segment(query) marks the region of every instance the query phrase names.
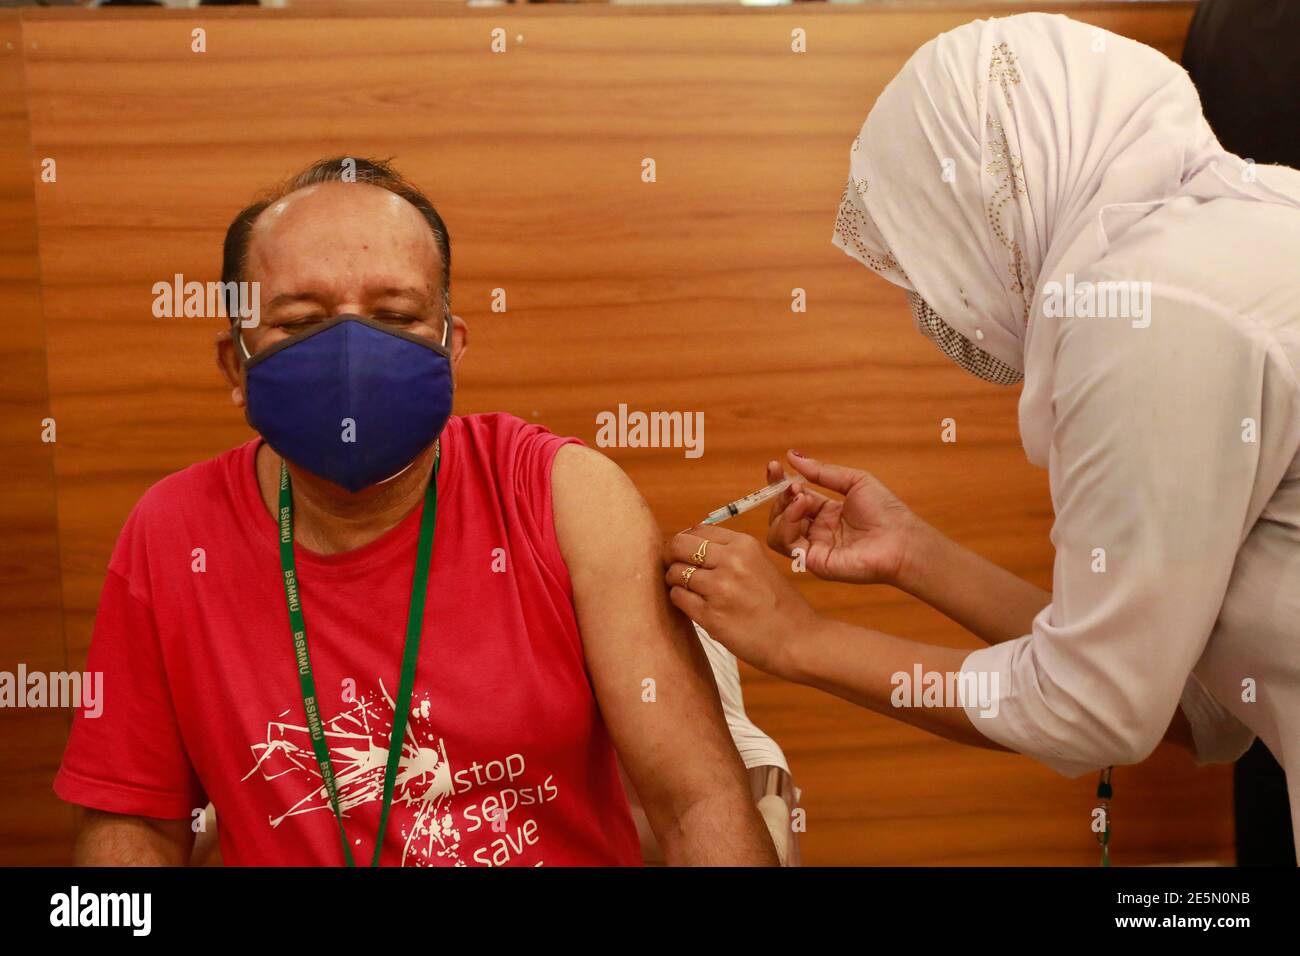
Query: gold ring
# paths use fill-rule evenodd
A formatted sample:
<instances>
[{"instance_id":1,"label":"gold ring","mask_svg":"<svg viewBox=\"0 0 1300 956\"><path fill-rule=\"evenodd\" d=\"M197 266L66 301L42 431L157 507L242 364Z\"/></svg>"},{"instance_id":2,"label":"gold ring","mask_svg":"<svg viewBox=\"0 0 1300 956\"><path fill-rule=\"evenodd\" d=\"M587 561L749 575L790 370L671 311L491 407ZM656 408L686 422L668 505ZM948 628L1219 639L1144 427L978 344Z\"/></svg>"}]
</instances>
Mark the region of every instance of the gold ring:
<instances>
[{"instance_id":1,"label":"gold ring","mask_svg":"<svg viewBox=\"0 0 1300 956\"><path fill-rule=\"evenodd\" d=\"M697 566L703 566L704 562L706 558L707 548L709 541L706 539L701 541L700 546L691 558L691 563Z\"/></svg>"},{"instance_id":2,"label":"gold ring","mask_svg":"<svg viewBox=\"0 0 1300 956\"><path fill-rule=\"evenodd\" d=\"M689 591L690 589L690 579L697 569L697 566L689 566L681 571L682 582L685 589Z\"/></svg>"}]
</instances>

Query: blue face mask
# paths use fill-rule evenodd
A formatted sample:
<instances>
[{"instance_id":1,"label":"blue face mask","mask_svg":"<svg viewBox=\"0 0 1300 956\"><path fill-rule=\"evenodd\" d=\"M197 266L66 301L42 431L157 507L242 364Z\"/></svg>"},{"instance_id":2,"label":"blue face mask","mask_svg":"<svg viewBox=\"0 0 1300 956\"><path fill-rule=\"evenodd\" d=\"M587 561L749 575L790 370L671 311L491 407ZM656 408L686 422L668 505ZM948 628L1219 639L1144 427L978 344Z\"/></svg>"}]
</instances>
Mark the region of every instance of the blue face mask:
<instances>
[{"instance_id":1,"label":"blue face mask","mask_svg":"<svg viewBox=\"0 0 1300 956\"><path fill-rule=\"evenodd\" d=\"M297 466L354 492L399 474L440 435L452 411L453 381L448 340L452 321L447 317L441 344L359 315L337 316L271 346L246 360L247 420L278 454Z\"/></svg>"}]
</instances>

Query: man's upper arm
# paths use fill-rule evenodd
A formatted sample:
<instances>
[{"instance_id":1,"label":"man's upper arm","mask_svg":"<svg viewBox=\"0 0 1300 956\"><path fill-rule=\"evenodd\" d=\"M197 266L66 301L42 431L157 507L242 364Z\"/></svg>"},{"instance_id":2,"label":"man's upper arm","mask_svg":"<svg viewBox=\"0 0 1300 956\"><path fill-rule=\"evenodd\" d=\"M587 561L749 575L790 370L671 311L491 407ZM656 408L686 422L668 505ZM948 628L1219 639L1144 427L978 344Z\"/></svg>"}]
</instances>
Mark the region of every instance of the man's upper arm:
<instances>
[{"instance_id":1,"label":"man's upper arm","mask_svg":"<svg viewBox=\"0 0 1300 956\"><path fill-rule=\"evenodd\" d=\"M80 816L73 861L79 866L182 866L187 864L194 839L194 834L189 820L166 820L116 814L86 808Z\"/></svg>"},{"instance_id":2,"label":"man's upper arm","mask_svg":"<svg viewBox=\"0 0 1300 956\"><path fill-rule=\"evenodd\" d=\"M670 604L664 584L659 529L645 502L621 469L598 452L575 444L559 449L553 468L554 520L560 547L569 570L587 664L602 714L633 783L661 840L696 804L733 805L736 818L733 834L760 824L749 797L743 768L728 732L710 667L689 620Z\"/></svg>"},{"instance_id":3,"label":"man's upper arm","mask_svg":"<svg viewBox=\"0 0 1300 956\"><path fill-rule=\"evenodd\" d=\"M98 689L99 713L80 708L75 712L70 737L53 787L57 795L68 802L114 814L152 819L189 821L208 801L184 745L170 688L153 611L132 589L126 577L110 566L102 591L85 671L94 676Z\"/></svg>"}]
</instances>

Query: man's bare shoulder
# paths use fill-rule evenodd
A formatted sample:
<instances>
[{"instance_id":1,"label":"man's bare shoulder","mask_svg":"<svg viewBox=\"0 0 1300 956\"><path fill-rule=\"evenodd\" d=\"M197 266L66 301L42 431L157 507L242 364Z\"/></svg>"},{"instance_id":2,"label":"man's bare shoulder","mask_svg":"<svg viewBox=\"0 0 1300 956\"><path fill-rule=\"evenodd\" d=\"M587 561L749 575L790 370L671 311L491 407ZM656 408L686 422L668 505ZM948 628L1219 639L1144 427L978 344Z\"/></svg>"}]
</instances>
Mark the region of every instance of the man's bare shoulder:
<instances>
[{"instance_id":1,"label":"man's bare shoulder","mask_svg":"<svg viewBox=\"0 0 1300 956\"><path fill-rule=\"evenodd\" d=\"M566 445L557 451L552 468L552 491L555 527L562 553L573 577L604 572L606 579L613 570L659 571L659 529L651 511L632 481L616 463L600 452L582 445Z\"/></svg>"}]
</instances>

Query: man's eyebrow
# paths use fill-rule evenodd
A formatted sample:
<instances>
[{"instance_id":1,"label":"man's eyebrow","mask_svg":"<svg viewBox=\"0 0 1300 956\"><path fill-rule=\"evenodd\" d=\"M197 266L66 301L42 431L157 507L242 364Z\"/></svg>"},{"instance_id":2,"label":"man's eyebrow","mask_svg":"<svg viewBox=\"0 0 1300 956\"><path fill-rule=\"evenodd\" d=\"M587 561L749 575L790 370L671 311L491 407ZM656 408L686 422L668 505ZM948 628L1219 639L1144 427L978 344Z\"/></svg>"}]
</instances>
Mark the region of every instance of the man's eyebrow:
<instances>
[{"instance_id":1,"label":"man's eyebrow","mask_svg":"<svg viewBox=\"0 0 1300 956\"><path fill-rule=\"evenodd\" d=\"M391 286L372 290L368 290L370 296L374 298L397 297L408 297L423 301L427 301L431 298L425 289L413 286Z\"/></svg>"},{"instance_id":2,"label":"man's eyebrow","mask_svg":"<svg viewBox=\"0 0 1300 956\"><path fill-rule=\"evenodd\" d=\"M307 291L308 292L285 293L278 294L272 299L266 308L273 309L279 306L291 304L306 301L318 301L322 298L318 293Z\"/></svg>"},{"instance_id":3,"label":"man's eyebrow","mask_svg":"<svg viewBox=\"0 0 1300 956\"><path fill-rule=\"evenodd\" d=\"M422 301L430 301L431 297L426 290L415 286L389 286L367 290L367 297L371 299L393 297L407 297ZM323 301L326 297L319 293L311 291L281 293L272 298L266 307L270 309L301 302L314 302Z\"/></svg>"}]
</instances>

